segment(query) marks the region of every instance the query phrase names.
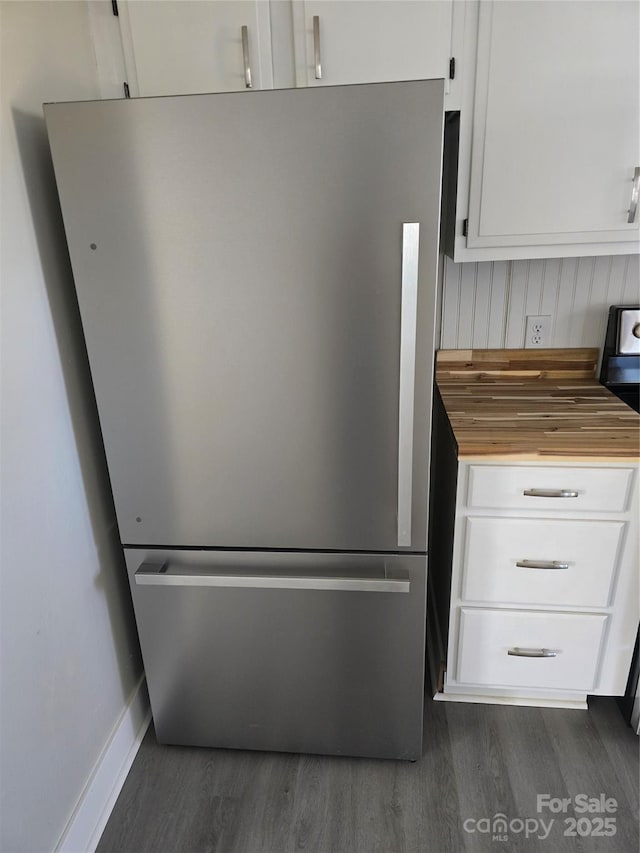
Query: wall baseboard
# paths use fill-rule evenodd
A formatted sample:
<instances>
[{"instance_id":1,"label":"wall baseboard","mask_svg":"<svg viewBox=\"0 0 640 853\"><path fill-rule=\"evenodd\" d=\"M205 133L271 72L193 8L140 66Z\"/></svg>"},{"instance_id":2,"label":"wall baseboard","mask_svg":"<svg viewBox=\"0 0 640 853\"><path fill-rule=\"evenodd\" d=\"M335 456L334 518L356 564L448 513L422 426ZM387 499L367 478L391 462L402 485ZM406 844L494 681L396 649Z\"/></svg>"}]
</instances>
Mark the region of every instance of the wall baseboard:
<instances>
[{"instance_id":1,"label":"wall baseboard","mask_svg":"<svg viewBox=\"0 0 640 853\"><path fill-rule=\"evenodd\" d=\"M55 849L56 853L94 853L112 810L150 722L151 714L144 674L134 690L120 718L116 724L79 798L75 808Z\"/></svg>"}]
</instances>

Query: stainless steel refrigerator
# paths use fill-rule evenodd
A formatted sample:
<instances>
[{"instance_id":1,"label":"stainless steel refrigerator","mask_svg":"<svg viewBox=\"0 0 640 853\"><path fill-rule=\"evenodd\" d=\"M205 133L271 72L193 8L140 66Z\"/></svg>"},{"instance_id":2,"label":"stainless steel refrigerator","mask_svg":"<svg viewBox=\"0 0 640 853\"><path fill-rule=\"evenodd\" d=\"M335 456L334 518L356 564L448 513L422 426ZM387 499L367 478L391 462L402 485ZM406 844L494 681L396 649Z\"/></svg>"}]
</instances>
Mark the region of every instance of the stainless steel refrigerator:
<instances>
[{"instance_id":1,"label":"stainless steel refrigerator","mask_svg":"<svg viewBox=\"0 0 640 853\"><path fill-rule=\"evenodd\" d=\"M443 80L46 105L45 114L117 515L129 576L157 737L165 743L418 759L421 754L425 657L427 503L443 119Z\"/></svg>"}]
</instances>

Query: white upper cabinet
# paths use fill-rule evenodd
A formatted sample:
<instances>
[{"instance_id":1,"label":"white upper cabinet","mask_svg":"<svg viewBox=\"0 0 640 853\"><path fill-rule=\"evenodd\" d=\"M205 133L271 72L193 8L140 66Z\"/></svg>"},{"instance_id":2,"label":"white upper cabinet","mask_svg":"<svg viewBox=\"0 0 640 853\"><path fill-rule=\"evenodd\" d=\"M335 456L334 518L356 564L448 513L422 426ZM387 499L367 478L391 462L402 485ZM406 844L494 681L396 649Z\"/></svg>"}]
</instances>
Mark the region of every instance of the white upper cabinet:
<instances>
[{"instance_id":1,"label":"white upper cabinet","mask_svg":"<svg viewBox=\"0 0 640 853\"><path fill-rule=\"evenodd\" d=\"M444 0L119 0L119 21L129 89L133 96L142 96L242 90L250 80L253 88L326 85L432 78L446 78L449 108L455 107L456 83L449 84L454 23L463 24L465 3Z\"/></svg>"},{"instance_id":2,"label":"white upper cabinet","mask_svg":"<svg viewBox=\"0 0 640 853\"><path fill-rule=\"evenodd\" d=\"M455 261L470 261L627 254L640 252L639 213L629 222L634 189L637 196L640 179L640 62L637 44L640 2L635 0L379 0L120 0L120 29L131 96L244 90L250 81L253 88L349 84L440 77L446 80L445 108L450 112L445 143L444 248ZM449 64L455 56L455 74Z\"/></svg>"},{"instance_id":3,"label":"white upper cabinet","mask_svg":"<svg viewBox=\"0 0 640 853\"><path fill-rule=\"evenodd\" d=\"M153 96L242 90L246 88L271 88L273 83L269 5L265 0L153 0L119 0L119 16L129 85L132 96Z\"/></svg>"},{"instance_id":4,"label":"white upper cabinet","mask_svg":"<svg viewBox=\"0 0 640 853\"><path fill-rule=\"evenodd\" d=\"M480 1L474 100L468 85L460 121L460 155L454 260L472 260L626 253L638 251L638 215L629 223L634 173L640 164L639 113L639 57L637 43L640 5L636 2L609 0L592 2Z\"/></svg>"},{"instance_id":5,"label":"white upper cabinet","mask_svg":"<svg viewBox=\"0 0 640 853\"><path fill-rule=\"evenodd\" d=\"M452 0L293 0L293 15L296 82L298 86L329 85L449 77L449 61L451 56Z\"/></svg>"}]
</instances>

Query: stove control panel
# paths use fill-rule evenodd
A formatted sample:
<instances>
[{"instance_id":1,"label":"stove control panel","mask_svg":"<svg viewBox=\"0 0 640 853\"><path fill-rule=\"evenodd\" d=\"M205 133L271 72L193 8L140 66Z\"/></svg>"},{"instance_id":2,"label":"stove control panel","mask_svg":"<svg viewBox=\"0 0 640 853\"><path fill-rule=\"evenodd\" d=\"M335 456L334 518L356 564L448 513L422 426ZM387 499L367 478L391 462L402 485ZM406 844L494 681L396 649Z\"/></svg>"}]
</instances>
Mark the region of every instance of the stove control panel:
<instances>
[{"instance_id":1,"label":"stove control panel","mask_svg":"<svg viewBox=\"0 0 640 853\"><path fill-rule=\"evenodd\" d=\"M628 354L640 354L640 309L636 308L626 308L619 311L618 349L618 353L625 355Z\"/></svg>"}]
</instances>

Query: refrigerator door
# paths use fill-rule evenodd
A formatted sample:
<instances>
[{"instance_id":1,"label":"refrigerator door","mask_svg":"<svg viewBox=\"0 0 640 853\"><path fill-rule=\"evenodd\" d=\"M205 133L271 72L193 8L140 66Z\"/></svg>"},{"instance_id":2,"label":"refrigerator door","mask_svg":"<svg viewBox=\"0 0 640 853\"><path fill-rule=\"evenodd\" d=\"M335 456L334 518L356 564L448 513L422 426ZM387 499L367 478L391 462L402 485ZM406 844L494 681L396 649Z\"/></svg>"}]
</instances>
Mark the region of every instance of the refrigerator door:
<instances>
[{"instance_id":1,"label":"refrigerator door","mask_svg":"<svg viewBox=\"0 0 640 853\"><path fill-rule=\"evenodd\" d=\"M157 737L161 743L412 759L421 758L425 647L426 557L417 555L348 555L125 549L126 557Z\"/></svg>"},{"instance_id":2,"label":"refrigerator door","mask_svg":"<svg viewBox=\"0 0 640 853\"><path fill-rule=\"evenodd\" d=\"M46 105L46 117L122 540L126 544L353 550L426 549L428 465L443 114L443 81L414 82Z\"/></svg>"}]
</instances>

